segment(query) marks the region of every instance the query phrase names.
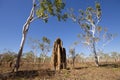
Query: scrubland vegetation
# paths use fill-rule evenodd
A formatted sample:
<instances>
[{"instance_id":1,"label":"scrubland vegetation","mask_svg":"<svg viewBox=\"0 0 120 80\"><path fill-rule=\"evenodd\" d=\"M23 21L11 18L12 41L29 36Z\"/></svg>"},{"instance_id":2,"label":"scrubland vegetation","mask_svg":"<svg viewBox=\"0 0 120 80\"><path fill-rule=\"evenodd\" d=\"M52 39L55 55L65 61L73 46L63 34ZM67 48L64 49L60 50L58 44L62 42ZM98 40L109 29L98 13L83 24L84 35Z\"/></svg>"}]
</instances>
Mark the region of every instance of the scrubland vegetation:
<instances>
[{"instance_id":1,"label":"scrubland vegetation","mask_svg":"<svg viewBox=\"0 0 120 80\"><path fill-rule=\"evenodd\" d=\"M0 80L119 80L120 78L120 58L119 53L115 52L111 52L110 54L106 54L102 53L100 56L99 60L100 66L98 67L95 66L94 60L94 56L91 56L91 55L87 57L83 56L83 53L81 54L76 55L75 57L74 68L73 66L72 57L67 58L67 69L59 70L61 71L56 71L52 68L50 60L50 57L46 56L46 59L44 63L43 62L42 57L37 58L35 63L34 61L33 52L29 52L25 54L22 56L22 60L20 64L20 68L18 72L12 72L12 66L13 68L12 61L14 64L14 59L16 58L16 54L14 52L8 51L0 55Z\"/></svg>"},{"instance_id":2,"label":"scrubland vegetation","mask_svg":"<svg viewBox=\"0 0 120 80\"><path fill-rule=\"evenodd\" d=\"M35 1L37 0L32 0L33 2L32 8L28 18L23 26L22 36L21 41L20 47L18 51L18 53L10 51L9 50L4 52L0 53L0 80L120 80L120 53L116 52L105 53L103 52L104 50L100 48L97 44L97 43L101 41L105 43L102 44L102 48L116 37L117 36L113 34L108 32L107 29L99 25L100 20L101 22L102 15L101 17L102 11L101 6L97 1L94 8L92 7L87 7L85 11L80 9L78 17L74 12L74 9L67 9L70 11L66 12L65 9L62 13L62 11L65 7L66 3L64 1L60 0L52 0L54 1L48 0L41 0ZM55 46L54 44L51 48L51 41L47 37L43 37L42 40L35 40L31 38L30 41L31 51L23 54L23 50L26 39L27 34L31 23L37 19L43 20L46 24L48 21L49 17L57 17L58 21L66 21L68 17L69 18L73 20L77 25L78 23L81 30L81 31L78 36L79 40L75 42L73 47L69 49L68 53L66 53L66 49L63 47L63 42L59 39L60 40L54 42ZM90 51L89 50L90 55L86 57L83 53L77 53L75 49L75 47L79 44L83 44L83 46L87 46ZM53 66L51 62L51 56L48 56L48 54L51 50L52 49L53 49L52 56L54 64L54 67ZM41 51L38 57L36 49L38 49ZM55 66L60 65L57 67L60 69L53 69ZM64 63L65 68L59 68L59 67L63 66ZM66 66L66 62L67 64L67 69Z\"/></svg>"}]
</instances>

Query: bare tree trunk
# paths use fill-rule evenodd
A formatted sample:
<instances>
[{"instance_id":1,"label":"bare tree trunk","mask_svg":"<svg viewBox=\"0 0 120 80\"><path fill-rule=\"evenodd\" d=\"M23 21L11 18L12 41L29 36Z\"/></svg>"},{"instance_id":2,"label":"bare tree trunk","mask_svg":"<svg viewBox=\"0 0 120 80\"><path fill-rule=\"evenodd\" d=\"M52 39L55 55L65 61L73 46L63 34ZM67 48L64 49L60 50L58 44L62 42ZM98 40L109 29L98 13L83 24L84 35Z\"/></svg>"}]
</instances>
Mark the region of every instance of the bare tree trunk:
<instances>
[{"instance_id":1,"label":"bare tree trunk","mask_svg":"<svg viewBox=\"0 0 120 80\"><path fill-rule=\"evenodd\" d=\"M96 66L100 66L99 65L98 59L95 46L94 38L93 40L93 51L95 59L95 62Z\"/></svg>"},{"instance_id":2,"label":"bare tree trunk","mask_svg":"<svg viewBox=\"0 0 120 80\"><path fill-rule=\"evenodd\" d=\"M44 55L43 57L43 61L42 61L44 65L46 57Z\"/></svg>"},{"instance_id":3,"label":"bare tree trunk","mask_svg":"<svg viewBox=\"0 0 120 80\"><path fill-rule=\"evenodd\" d=\"M73 59L73 67L74 69L75 61L75 56Z\"/></svg>"},{"instance_id":4,"label":"bare tree trunk","mask_svg":"<svg viewBox=\"0 0 120 80\"><path fill-rule=\"evenodd\" d=\"M33 0L33 6L31 10L30 14L26 22L23 26L22 37L20 47L17 58L16 62L12 71L14 72L15 70L17 72L19 68L20 64L20 60L22 55L24 45L26 38L29 28L30 24L33 20L34 14L34 10L35 6L34 5L35 1Z\"/></svg>"},{"instance_id":5,"label":"bare tree trunk","mask_svg":"<svg viewBox=\"0 0 120 80\"><path fill-rule=\"evenodd\" d=\"M34 64L36 64L37 60L37 52L38 51L34 50Z\"/></svg>"}]
</instances>

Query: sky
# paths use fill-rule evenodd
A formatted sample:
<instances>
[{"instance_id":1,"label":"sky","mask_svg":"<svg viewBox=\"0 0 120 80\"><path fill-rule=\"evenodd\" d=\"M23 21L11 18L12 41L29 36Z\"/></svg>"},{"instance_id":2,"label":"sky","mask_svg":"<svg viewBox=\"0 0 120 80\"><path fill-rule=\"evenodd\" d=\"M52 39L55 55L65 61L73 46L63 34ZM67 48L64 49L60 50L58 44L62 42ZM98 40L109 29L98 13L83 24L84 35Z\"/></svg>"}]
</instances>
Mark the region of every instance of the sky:
<instances>
[{"instance_id":1,"label":"sky","mask_svg":"<svg viewBox=\"0 0 120 80\"><path fill-rule=\"evenodd\" d=\"M1 52L7 49L7 50L11 50L15 52L18 52L21 40L22 34L22 28L29 15L32 5L32 0L7 0L9 1L4 0L0 0L0 52ZM49 23L45 23L41 20L40 19L35 21L32 23L31 23L30 27L25 44L23 52L27 52L32 50L28 42L29 38L31 37L35 39L40 39L44 36L48 37L51 41L52 45L56 38L60 37L61 38L63 42L63 45L66 49L68 54L68 50L72 43L77 40L77 36L81 31L80 26L76 23L69 19L65 22L62 21L60 22L57 21L57 18L53 18L51 17L48 22ZM103 26L108 28L108 32L112 33L116 33L118 34L116 38L107 45L104 49L104 51L108 53L114 51L120 52L120 44L119 46L120 40L120 33L119 35L120 29L120 4L119 6L120 0L98 0L101 4L102 12L102 17L101 21L99 25ZM97 0L70 0L66 0L66 8L74 8L75 13L76 12L80 9L86 10L85 9L89 6L90 6L94 7ZM80 45L76 47L76 52L80 53L82 52L86 54L84 55L89 55L90 53L87 48L81 45ZM52 54L50 53L49 53L50 55Z\"/></svg>"}]
</instances>

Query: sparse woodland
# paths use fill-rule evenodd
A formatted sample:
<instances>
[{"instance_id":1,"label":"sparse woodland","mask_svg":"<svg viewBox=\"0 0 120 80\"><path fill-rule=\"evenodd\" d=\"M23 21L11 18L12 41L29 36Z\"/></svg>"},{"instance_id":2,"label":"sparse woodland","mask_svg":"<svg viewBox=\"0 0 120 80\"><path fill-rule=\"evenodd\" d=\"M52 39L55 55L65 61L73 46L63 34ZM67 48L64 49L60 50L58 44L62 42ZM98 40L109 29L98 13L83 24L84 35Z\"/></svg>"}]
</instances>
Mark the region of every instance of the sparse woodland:
<instances>
[{"instance_id":1,"label":"sparse woodland","mask_svg":"<svg viewBox=\"0 0 120 80\"><path fill-rule=\"evenodd\" d=\"M33 2L32 8L28 18L23 26L22 37L20 47L18 53L10 50L6 50L1 52L0 55L0 80L120 80L120 54L119 52L115 52L105 53L103 49L103 47L111 41L116 37L114 34L110 33L108 35L109 29L107 32L106 28L101 27L99 24L102 19L102 13L101 4L97 2L96 1L95 7L89 7L85 9L87 10L81 10L79 11L79 15L75 15L74 13L74 9L68 9L69 11L68 12L62 11L66 8L65 5L68 5L62 0L52 0L54 1L48 0L42 0L36 1L38 0L32 0ZM38 19L42 20L47 24L49 17L57 17L58 21L67 21L68 18L73 20L73 22L78 24L78 25L82 31L82 32L78 33L78 40L76 41L72 41L75 43L70 46L69 50L63 47L65 42L63 41L59 38L52 43L49 37L42 36L40 37L41 39L40 40L32 38L33 37L29 38L29 45L32 49L28 52L23 53L23 49L27 35L29 28L31 23ZM90 51L89 56L86 56L84 52L77 52L75 47L79 47L79 43L83 45ZM100 46L98 49L97 44L102 40L104 40L104 42L102 45L102 49ZM41 53L37 53L37 50L41 51L39 52Z\"/></svg>"}]
</instances>

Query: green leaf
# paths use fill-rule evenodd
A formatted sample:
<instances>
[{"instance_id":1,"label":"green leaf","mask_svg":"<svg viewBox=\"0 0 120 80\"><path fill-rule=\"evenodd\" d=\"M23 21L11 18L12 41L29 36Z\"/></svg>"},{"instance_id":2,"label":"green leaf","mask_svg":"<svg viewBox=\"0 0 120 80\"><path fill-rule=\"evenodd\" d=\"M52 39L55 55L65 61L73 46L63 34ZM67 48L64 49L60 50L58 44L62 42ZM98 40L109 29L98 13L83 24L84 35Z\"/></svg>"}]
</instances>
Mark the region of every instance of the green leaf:
<instances>
[{"instance_id":1,"label":"green leaf","mask_svg":"<svg viewBox=\"0 0 120 80\"><path fill-rule=\"evenodd\" d=\"M53 6L48 6L48 11L51 15L55 15L54 14L52 7Z\"/></svg>"},{"instance_id":2,"label":"green leaf","mask_svg":"<svg viewBox=\"0 0 120 80\"><path fill-rule=\"evenodd\" d=\"M92 7L88 7L87 10L88 11L93 11L93 8Z\"/></svg>"},{"instance_id":3,"label":"green leaf","mask_svg":"<svg viewBox=\"0 0 120 80\"><path fill-rule=\"evenodd\" d=\"M90 30L90 26L88 25L86 25L87 29Z\"/></svg>"},{"instance_id":4,"label":"green leaf","mask_svg":"<svg viewBox=\"0 0 120 80\"><path fill-rule=\"evenodd\" d=\"M99 32L102 31L102 27L100 26L98 26L96 27Z\"/></svg>"},{"instance_id":5,"label":"green leaf","mask_svg":"<svg viewBox=\"0 0 120 80\"><path fill-rule=\"evenodd\" d=\"M96 5L96 9L100 9L100 5L97 1Z\"/></svg>"},{"instance_id":6,"label":"green leaf","mask_svg":"<svg viewBox=\"0 0 120 80\"><path fill-rule=\"evenodd\" d=\"M66 12L62 17L62 18L65 22L68 17L68 14Z\"/></svg>"},{"instance_id":7,"label":"green leaf","mask_svg":"<svg viewBox=\"0 0 120 80\"><path fill-rule=\"evenodd\" d=\"M84 11L83 10L79 10L80 14L83 16L84 15Z\"/></svg>"},{"instance_id":8,"label":"green leaf","mask_svg":"<svg viewBox=\"0 0 120 80\"><path fill-rule=\"evenodd\" d=\"M60 20L61 22L61 17L59 13L57 16L59 22Z\"/></svg>"},{"instance_id":9,"label":"green leaf","mask_svg":"<svg viewBox=\"0 0 120 80\"><path fill-rule=\"evenodd\" d=\"M44 19L44 22L47 23L48 21L48 19Z\"/></svg>"},{"instance_id":10,"label":"green leaf","mask_svg":"<svg viewBox=\"0 0 120 80\"><path fill-rule=\"evenodd\" d=\"M100 19L101 15L101 8L99 3L96 3L96 14L98 19Z\"/></svg>"},{"instance_id":11,"label":"green leaf","mask_svg":"<svg viewBox=\"0 0 120 80\"><path fill-rule=\"evenodd\" d=\"M92 15L88 14L90 15L87 15L87 19L90 20L92 20Z\"/></svg>"}]
</instances>

